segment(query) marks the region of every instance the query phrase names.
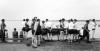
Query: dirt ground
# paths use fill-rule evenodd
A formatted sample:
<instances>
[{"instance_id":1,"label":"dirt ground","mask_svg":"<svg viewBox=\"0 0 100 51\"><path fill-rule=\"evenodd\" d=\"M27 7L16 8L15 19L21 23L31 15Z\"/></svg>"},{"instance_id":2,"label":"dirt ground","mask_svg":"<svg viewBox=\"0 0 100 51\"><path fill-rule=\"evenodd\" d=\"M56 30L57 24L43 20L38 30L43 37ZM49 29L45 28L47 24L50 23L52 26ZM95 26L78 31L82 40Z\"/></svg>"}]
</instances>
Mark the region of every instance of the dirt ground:
<instances>
[{"instance_id":1,"label":"dirt ground","mask_svg":"<svg viewBox=\"0 0 100 51\"><path fill-rule=\"evenodd\" d=\"M30 46L26 46L26 44L21 43L17 44L19 43L1 43L0 46L0 51L100 51L100 42L93 42L90 44L83 42L80 43L80 44L76 42L74 43L69 43L65 41L63 42L57 41L53 41L55 42L47 42L41 43L41 45L37 48L33 48Z\"/></svg>"}]
</instances>

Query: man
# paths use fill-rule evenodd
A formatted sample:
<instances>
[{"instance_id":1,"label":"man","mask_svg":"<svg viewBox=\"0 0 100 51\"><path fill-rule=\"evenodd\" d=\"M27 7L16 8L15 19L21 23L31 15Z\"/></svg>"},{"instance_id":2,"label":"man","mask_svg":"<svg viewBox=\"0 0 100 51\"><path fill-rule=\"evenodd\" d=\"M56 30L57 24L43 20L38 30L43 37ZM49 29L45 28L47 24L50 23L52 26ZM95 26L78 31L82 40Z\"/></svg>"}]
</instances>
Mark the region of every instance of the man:
<instances>
[{"instance_id":1,"label":"man","mask_svg":"<svg viewBox=\"0 0 100 51\"><path fill-rule=\"evenodd\" d=\"M2 22L0 26L1 28L2 37L1 38L2 42L6 42L5 37L5 27L6 29L5 19L2 19Z\"/></svg>"},{"instance_id":2,"label":"man","mask_svg":"<svg viewBox=\"0 0 100 51\"><path fill-rule=\"evenodd\" d=\"M89 26L92 33L90 37L93 39L94 39L94 37L96 26L97 25L95 19L94 19L90 22L90 26Z\"/></svg>"},{"instance_id":3,"label":"man","mask_svg":"<svg viewBox=\"0 0 100 51\"><path fill-rule=\"evenodd\" d=\"M44 39L42 38L45 38L47 34L45 26L45 21L42 21L41 25L41 29L42 33L41 38L42 42Z\"/></svg>"},{"instance_id":4,"label":"man","mask_svg":"<svg viewBox=\"0 0 100 51\"><path fill-rule=\"evenodd\" d=\"M25 27L25 38L27 39L28 32L30 31L29 20L30 19L26 19L25 25L24 29Z\"/></svg>"},{"instance_id":5,"label":"man","mask_svg":"<svg viewBox=\"0 0 100 51\"><path fill-rule=\"evenodd\" d=\"M97 26L95 19L91 20L93 21L92 33L94 33L92 35L92 39L94 39L95 29L96 31L96 24Z\"/></svg>"},{"instance_id":6,"label":"man","mask_svg":"<svg viewBox=\"0 0 100 51\"><path fill-rule=\"evenodd\" d=\"M63 20L59 20L58 24L56 26L58 30L57 31L58 35L57 33L58 40L58 42L61 38L60 34L61 22Z\"/></svg>"},{"instance_id":7,"label":"man","mask_svg":"<svg viewBox=\"0 0 100 51\"><path fill-rule=\"evenodd\" d=\"M40 23L40 19L37 19L37 20L34 25L34 33L32 39L32 46L36 48L37 48L38 45L40 45L40 41L41 29ZM34 40L34 41L33 42L33 40Z\"/></svg>"},{"instance_id":8,"label":"man","mask_svg":"<svg viewBox=\"0 0 100 51\"><path fill-rule=\"evenodd\" d=\"M51 22L47 21L49 20L47 18L45 22L45 27L47 31L47 40L51 40L50 36L51 37L52 37L51 32L51 25L52 27Z\"/></svg>"},{"instance_id":9,"label":"man","mask_svg":"<svg viewBox=\"0 0 100 51\"><path fill-rule=\"evenodd\" d=\"M30 42L30 38L28 38L29 42L28 40L26 45L29 46L31 45L31 42L33 46L37 45L33 42L35 41L37 44L37 41L34 34L35 30L33 29L37 27L34 27L36 20L35 18L32 19L31 28L32 38Z\"/></svg>"},{"instance_id":10,"label":"man","mask_svg":"<svg viewBox=\"0 0 100 51\"><path fill-rule=\"evenodd\" d=\"M34 25L36 21L37 20L33 19L32 20L31 26L32 34L34 34Z\"/></svg>"},{"instance_id":11,"label":"man","mask_svg":"<svg viewBox=\"0 0 100 51\"><path fill-rule=\"evenodd\" d=\"M75 31L74 30L75 26L73 22L73 19L71 19L70 21L69 19L68 28L68 36L69 38L68 40L71 44L73 41L73 35Z\"/></svg>"},{"instance_id":12,"label":"man","mask_svg":"<svg viewBox=\"0 0 100 51\"><path fill-rule=\"evenodd\" d=\"M18 32L15 27L13 33L14 42L17 42L17 39L15 38L18 38Z\"/></svg>"},{"instance_id":13,"label":"man","mask_svg":"<svg viewBox=\"0 0 100 51\"><path fill-rule=\"evenodd\" d=\"M24 34L23 28L20 32L20 33L19 37L23 39L20 40L20 42L23 42Z\"/></svg>"},{"instance_id":14,"label":"man","mask_svg":"<svg viewBox=\"0 0 100 51\"><path fill-rule=\"evenodd\" d=\"M37 17L32 18L36 20L34 21L37 21Z\"/></svg>"},{"instance_id":15,"label":"man","mask_svg":"<svg viewBox=\"0 0 100 51\"><path fill-rule=\"evenodd\" d=\"M46 25L44 20L43 22L42 20L41 28L44 29L45 29L45 25Z\"/></svg>"},{"instance_id":16,"label":"man","mask_svg":"<svg viewBox=\"0 0 100 51\"><path fill-rule=\"evenodd\" d=\"M65 21L64 17L61 21L60 26L60 28L64 28L65 26L64 21L65 23Z\"/></svg>"},{"instance_id":17,"label":"man","mask_svg":"<svg viewBox=\"0 0 100 51\"><path fill-rule=\"evenodd\" d=\"M65 30L65 19L63 19L65 18L61 19L60 26L60 33L59 38L61 38L61 40L64 40L64 36Z\"/></svg>"},{"instance_id":18,"label":"man","mask_svg":"<svg viewBox=\"0 0 100 51\"><path fill-rule=\"evenodd\" d=\"M83 30L84 28L83 32L83 36L80 38L79 42L84 39L86 38L86 42L89 43L90 43L89 38L89 33L90 31L88 27L89 23L89 20L86 20L86 25L85 23Z\"/></svg>"},{"instance_id":19,"label":"man","mask_svg":"<svg viewBox=\"0 0 100 51\"><path fill-rule=\"evenodd\" d=\"M36 45L40 46L40 44L41 32L40 20L41 19L37 19L38 25L37 26L36 37L37 35L38 44Z\"/></svg>"},{"instance_id":20,"label":"man","mask_svg":"<svg viewBox=\"0 0 100 51\"><path fill-rule=\"evenodd\" d=\"M75 32L74 33L76 34L73 34L73 38L75 42L78 38L79 32L77 25L78 27L77 21L78 20L74 19L73 24L74 24L74 28Z\"/></svg>"}]
</instances>

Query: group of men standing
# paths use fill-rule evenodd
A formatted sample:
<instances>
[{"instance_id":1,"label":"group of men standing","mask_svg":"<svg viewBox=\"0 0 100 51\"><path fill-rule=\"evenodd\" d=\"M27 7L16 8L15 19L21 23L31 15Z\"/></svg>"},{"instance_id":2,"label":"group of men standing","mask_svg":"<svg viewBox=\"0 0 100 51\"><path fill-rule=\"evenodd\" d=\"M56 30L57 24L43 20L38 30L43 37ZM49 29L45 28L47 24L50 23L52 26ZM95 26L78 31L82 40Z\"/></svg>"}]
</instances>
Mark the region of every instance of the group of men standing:
<instances>
[{"instance_id":1,"label":"group of men standing","mask_svg":"<svg viewBox=\"0 0 100 51\"><path fill-rule=\"evenodd\" d=\"M78 36L80 37L79 40L79 42L82 42L80 41L86 38L87 38L87 42L86 40L87 43L91 41L89 41L90 36L89 32L90 33L91 30L92 32L92 38L94 38L95 29L96 27L96 23L95 19L91 20L86 20L85 24L82 28L83 32L83 35L78 35L77 37L77 34L80 34L80 31L77 27L79 26L77 21L75 18L74 20L72 19L68 20L68 22L66 25L66 20L65 19L61 19L60 21L59 19L59 24L55 25L55 28L59 29L61 30L56 33L60 32L59 33L58 35L60 36L64 33L68 34L67 38L69 35L69 37L68 41L71 42L73 42L74 38L77 42L77 40L76 40ZM36 42L37 45L36 44L36 48L37 46L38 45L40 45L41 37L43 37L43 35L48 37L46 38L50 40L52 40L52 38L50 39L50 36L51 38L53 34L52 33L52 29L54 29L52 26L52 23L48 21L48 19L46 19L46 20L41 22L39 18L38 20L37 17L33 17L35 18L33 19L32 20L31 26L29 26L28 21L29 20L26 20L25 27L29 27L31 28L31 29L26 28L26 35L30 29L31 30L32 30L32 35L33 35L37 38L35 39L37 43ZM60 40L59 37L58 40ZM64 30L65 29L67 30ZM44 31L46 32L43 32Z\"/></svg>"},{"instance_id":2,"label":"group of men standing","mask_svg":"<svg viewBox=\"0 0 100 51\"><path fill-rule=\"evenodd\" d=\"M46 20L41 22L41 20L36 17L35 16L32 20L32 22L30 26L29 23L29 19L23 20L25 21L25 25L24 26L22 29L23 32L24 30L25 38L28 39L27 36L29 31L31 30L32 36L32 43L31 43L34 47L38 47L36 46L40 45L41 38L43 38L43 36L47 36L47 40L48 38L50 40L53 38L50 39L50 36L51 38L53 34L52 33L52 29L55 29L52 27L52 23L47 19ZM77 31L80 29L76 28L79 26L77 21L75 18L74 20L72 19L68 20L68 22L66 25L66 20L65 19L61 19L61 21L60 19L57 25L55 25L56 30L57 29L59 29L57 32L59 37L60 36L63 34L68 34L67 38L69 35L68 41L72 42L74 39L77 39L77 34L80 34L80 31ZM80 43L81 41L81 40L85 39L85 36L87 38L87 42L91 42L89 40L90 35L89 34L90 31L92 31L92 38L94 38L94 37L96 26L97 25L95 19L91 20L86 20L86 22L84 26L82 27L83 33L83 35L78 35L80 36L79 41ZM1 27L0 31L2 36L1 37L2 42L6 42L5 39L5 31L8 31L4 28L6 27L5 21L6 20L2 19L2 23L0 25L0 29ZM59 38L58 36L58 40L61 40ZM91 27L90 29L88 28Z\"/></svg>"}]
</instances>

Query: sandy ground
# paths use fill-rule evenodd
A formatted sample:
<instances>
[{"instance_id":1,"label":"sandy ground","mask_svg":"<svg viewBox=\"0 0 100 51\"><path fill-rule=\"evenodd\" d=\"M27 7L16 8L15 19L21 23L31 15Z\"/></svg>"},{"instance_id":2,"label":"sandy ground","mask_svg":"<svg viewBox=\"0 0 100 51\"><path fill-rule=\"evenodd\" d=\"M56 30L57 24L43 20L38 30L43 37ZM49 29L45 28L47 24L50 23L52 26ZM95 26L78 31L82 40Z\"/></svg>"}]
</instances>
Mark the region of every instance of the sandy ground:
<instances>
[{"instance_id":1,"label":"sandy ground","mask_svg":"<svg viewBox=\"0 0 100 51\"><path fill-rule=\"evenodd\" d=\"M84 43L86 42L81 42L80 44L76 42L77 43L73 43L71 44L67 42L62 42L57 41L53 42L47 42L43 43L37 48L32 48L30 45L29 47L24 44L10 43L1 43L0 46L0 51L100 51L100 42L93 42L90 44Z\"/></svg>"}]
</instances>

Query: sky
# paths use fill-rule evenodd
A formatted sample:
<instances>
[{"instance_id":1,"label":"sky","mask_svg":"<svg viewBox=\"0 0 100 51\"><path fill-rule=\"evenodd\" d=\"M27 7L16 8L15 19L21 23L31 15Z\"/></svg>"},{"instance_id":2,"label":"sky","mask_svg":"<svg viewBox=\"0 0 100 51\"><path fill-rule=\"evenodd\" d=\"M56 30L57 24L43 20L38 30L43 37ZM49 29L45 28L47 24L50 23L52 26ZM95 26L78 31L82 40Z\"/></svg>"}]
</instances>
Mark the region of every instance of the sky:
<instances>
[{"instance_id":1,"label":"sky","mask_svg":"<svg viewBox=\"0 0 100 51\"><path fill-rule=\"evenodd\" d=\"M28 18L30 19L34 17L35 16L39 17L41 19L45 19L47 18L51 20L55 20L63 18L68 19L72 18L81 19L90 19L94 18L96 19L100 19L100 13L99 15L100 11L100 0L0 0L0 19L5 18L3 19L12 20L20 20L24 18Z\"/></svg>"},{"instance_id":2,"label":"sky","mask_svg":"<svg viewBox=\"0 0 100 51\"><path fill-rule=\"evenodd\" d=\"M9 20L24 20L22 19L27 18L31 19L36 16L41 19L43 20L47 18L48 19L53 20L57 20L62 18L69 19L73 18L74 19L86 20L87 19L92 19L94 18L100 20L100 0L0 0L0 20L4 18L4 19ZM9 31L10 36L13 30L13 28L18 28L16 29L20 31L22 26L21 27L22 23L19 21L13 21L15 22L11 21L7 21L7 27ZM100 37L99 32L100 34L100 31L97 31L96 33L96 37ZM99 30L100 30L100 28L96 29Z\"/></svg>"}]
</instances>

